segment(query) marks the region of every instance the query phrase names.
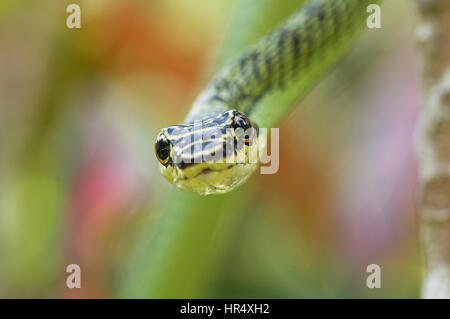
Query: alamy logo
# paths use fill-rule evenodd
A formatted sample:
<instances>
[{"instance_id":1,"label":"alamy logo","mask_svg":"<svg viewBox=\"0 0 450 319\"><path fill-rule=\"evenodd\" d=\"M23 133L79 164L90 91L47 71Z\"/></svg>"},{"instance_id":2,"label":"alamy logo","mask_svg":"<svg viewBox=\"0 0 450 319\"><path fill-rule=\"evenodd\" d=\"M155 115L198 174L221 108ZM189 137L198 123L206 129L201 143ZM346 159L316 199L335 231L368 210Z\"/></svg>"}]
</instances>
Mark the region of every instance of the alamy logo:
<instances>
[{"instance_id":1,"label":"alamy logo","mask_svg":"<svg viewBox=\"0 0 450 319\"><path fill-rule=\"evenodd\" d=\"M375 264L371 264L367 266L366 271L366 272L371 274L367 277L366 283L367 287L371 289L376 288L381 288L381 269L379 265Z\"/></svg>"},{"instance_id":2,"label":"alamy logo","mask_svg":"<svg viewBox=\"0 0 450 319\"><path fill-rule=\"evenodd\" d=\"M381 28L381 9L379 5L375 4L370 4L367 8L366 12L371 13L367 19L366 24L369 29L380 28Z\"/></svg>"},{"instance_id":3,"label":"alamy logo","mask_svg":"<svg viewBox=\"0 0 450 319\"><path fill-rule=\"evenodd\" d=\"M81 28L81 9L79 5L77 4L69 4L66 9L66 13L70 13L66 20L66 24L69 29L72 29L77 28L77 29Z\"/></svg>"},{"instance_id":4,"label":"alamy logo","mask_svg":"<svg viewBox=\"0 0 450 319\"><path fill-rule=\"evenodd\" d=\"M77 264L69 264L66 268L66 272L71 274L67 277L66 282L66 286L71 289L74 288L81 288L81 269L79 265Z\"/></svg>"}]
</instances>

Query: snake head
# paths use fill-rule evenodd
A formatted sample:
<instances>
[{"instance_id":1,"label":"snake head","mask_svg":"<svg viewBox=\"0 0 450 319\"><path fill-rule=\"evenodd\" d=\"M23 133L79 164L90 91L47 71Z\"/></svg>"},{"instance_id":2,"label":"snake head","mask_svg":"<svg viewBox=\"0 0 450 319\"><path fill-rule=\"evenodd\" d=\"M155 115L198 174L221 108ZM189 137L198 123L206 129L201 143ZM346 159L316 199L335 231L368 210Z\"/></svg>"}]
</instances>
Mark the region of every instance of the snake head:
<instances>
[{"instance_id":1,"label":"snake head","mask_svg":"<svg viewBox=\"0 0 450 319\"><path fill-rule=\"evenodd\" d=\"M169 126L161 130L155 142L155 152L160 165L160 170L166 178L181 190L200 194L223 193L231 190L245 181L256 168L258 164L258 156L257 152L258 144L258 136L256 127L245 114L235 110L230 110L189 124Z\"/></svg>"}]
</instances>

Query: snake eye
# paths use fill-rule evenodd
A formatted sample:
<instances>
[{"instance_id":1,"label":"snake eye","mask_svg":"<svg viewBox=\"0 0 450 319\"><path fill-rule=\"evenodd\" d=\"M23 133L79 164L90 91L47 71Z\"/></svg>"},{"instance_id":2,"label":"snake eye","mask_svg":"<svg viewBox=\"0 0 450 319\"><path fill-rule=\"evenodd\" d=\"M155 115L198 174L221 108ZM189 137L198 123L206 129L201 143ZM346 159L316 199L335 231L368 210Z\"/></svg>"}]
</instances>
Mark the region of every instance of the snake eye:
<instances>
[{"instance_id":1,"label":"snake eye","mask_svg":"<svg viewBox=\"0 0 450 319\"><path fill-rule=\"evenodd\" d=\"M244 131L252 127L252 124L248 118L244 115L240 113L238 113L234 116L232 126L235 130L238 128L240 128L244 130Z\"/></svg>"},{"instance_id":2,"label":"snake eye","mask_svg":"<svg viewBox=\"0 0 450 319\"><path fill-rule=\"evenodd\" d=\"M244 115L240 113L237 113L234 117L231 126L235 131L235 133L237 129L240 134L238 134L238 136L243 138L245 143L248 145L252 139L254 135L254 129L252 124L250 120Z\"/></svg>"},{"instance_id":3,"label":"snake eye","mask_svg":"<svg viewBox=\"0 0 450 319\"><path fill-rule=\"evenodd\" d=\"M170 146L171 144L167 137L163 134L160 134L155 144L155 150L158 161L162 164L166 166L169 161L170 155Z\"/></svg>"}]
</instances>

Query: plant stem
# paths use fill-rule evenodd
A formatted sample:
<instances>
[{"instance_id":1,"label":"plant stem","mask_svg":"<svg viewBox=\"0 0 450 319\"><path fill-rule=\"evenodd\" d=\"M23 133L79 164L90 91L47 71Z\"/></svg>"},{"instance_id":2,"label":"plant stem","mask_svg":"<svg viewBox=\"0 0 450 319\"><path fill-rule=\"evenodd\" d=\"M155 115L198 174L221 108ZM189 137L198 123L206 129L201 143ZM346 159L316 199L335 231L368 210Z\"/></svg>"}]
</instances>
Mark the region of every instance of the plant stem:
<instances>
[{"instance_id":1,"label":"plant stem","mask_svg":"<svg viewBox=\"0 0 450 319\"><path fill-rule=\"evenodd\" d=\"M421 192L419 202L419 218L421 237L425 252L426 273L422 293L423 298L450 298L450 31L450 0L417 0L422 20L417 32L423 48L424 64L423 74L424 104L419 126L417 142L417 153L419 164L419 171Z\"/></svg>"}]
</instances>

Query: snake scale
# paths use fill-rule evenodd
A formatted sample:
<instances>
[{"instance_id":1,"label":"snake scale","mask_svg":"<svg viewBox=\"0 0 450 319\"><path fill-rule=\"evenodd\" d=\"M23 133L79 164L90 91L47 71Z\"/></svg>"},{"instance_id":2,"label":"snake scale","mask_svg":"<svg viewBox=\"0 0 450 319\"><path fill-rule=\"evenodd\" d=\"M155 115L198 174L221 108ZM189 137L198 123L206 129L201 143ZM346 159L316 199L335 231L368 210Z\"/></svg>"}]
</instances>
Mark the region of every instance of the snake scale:
<instances>
[{"instance_id":1,"label":"snake scale","mask_svg":"<svg viewBox=\"0 0 450 319\"><path fill-rule=\"evenodd\" d=\"M380 1L370 0L309 0L282 23L225 65L199 95L188 114L184 124L170 126L161 130L154 145L161 172L170 181L181 190L202 194L224 193L230 191L245 181L257 167L258 163L249 161L249 154L262 149L265 145L258 135L258 127L271 127L287 113L288 106L280 106L267 103L268 97L274 94L299 97L342 56L355 34L360 30L368 16L367 9L368 5ZM238 162L239 155L246 160ZM221 154L218 160L214 155Z\"/></svg>"}]
</instances>

